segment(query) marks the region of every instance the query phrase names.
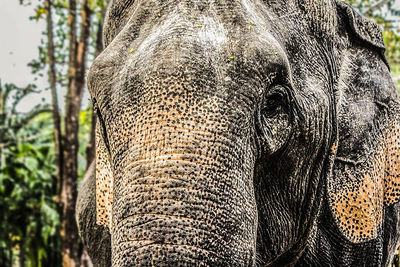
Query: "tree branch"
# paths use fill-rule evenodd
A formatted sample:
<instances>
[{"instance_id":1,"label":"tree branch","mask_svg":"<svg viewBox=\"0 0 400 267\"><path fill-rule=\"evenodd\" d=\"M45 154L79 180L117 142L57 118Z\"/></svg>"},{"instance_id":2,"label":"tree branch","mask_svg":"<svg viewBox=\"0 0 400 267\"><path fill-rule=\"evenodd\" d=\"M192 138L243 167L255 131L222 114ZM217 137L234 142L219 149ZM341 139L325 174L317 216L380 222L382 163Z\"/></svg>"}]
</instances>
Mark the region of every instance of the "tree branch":
<instances>
[{"instance_id":1,"label":"tree branch","mask_svg":"<svg viewBox=\"0 0 400 267\"><path fill-rule=\"evenodd\" d=\"M372 12L380 8L386 4L387 4L392 0L382 0L378 2L362 11L362 14L365 15L368 13Z\"/></svg>"},{"instance_id":2,"label":"tree branch","mask_svg":"<svg viewBox=\"0 0 400 267\"><path fill-rule=\"evenodd\" d=\"M50 86L51 90L52 102L53 113L54 135L55 152L56 164L57 164L56 169L58 181L57 182L57 195L59 195L61 191L61 187L63 174L63 150L62 137L61 126L58 101L57 90L56 86L57 82L55 51L53 31L52 9L52 5L53 5L51 0L46 0L45 3L47 11L47 26L48 48L49 79ZM59 203L57 204L60 209Z\"/></svg>"},{"instance_id":3,"label":"tree branch","mask_svg":"<svg viewBox=\"0 0 400 267\"><path fill-rule=\"evenodd\" d=\"M21 128L29 123L29 121L36 117L38 115L43 113L47 113L52 112L52 109L48 108L40 108L42 109L37 109L30 112L19 122L10 126L6 127L9 128L11 128L16 130L17 131Z\"/></svg>"}]
</instances>

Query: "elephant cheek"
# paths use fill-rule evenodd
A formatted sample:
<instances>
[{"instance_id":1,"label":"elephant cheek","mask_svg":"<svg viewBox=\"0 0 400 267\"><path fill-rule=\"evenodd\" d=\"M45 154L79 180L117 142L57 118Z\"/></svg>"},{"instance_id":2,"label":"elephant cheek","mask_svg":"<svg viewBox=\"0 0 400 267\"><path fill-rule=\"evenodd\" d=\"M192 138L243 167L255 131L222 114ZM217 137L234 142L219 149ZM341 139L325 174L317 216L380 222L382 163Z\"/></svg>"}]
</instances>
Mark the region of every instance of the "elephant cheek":
<instances>
[{"instance_id":1,"label":"elephant cheek","mask_svg":"<svg viewBox=\"0 0 400 267\"><path fill-rule=\"evenodd\" d=\"M113 266L162 265L191 264L205 263L212 266L237 264L246 266L254 264L255 258L257 215L252 183L252 157L241 152L238 146L242 143L230 141L216 132L204 130L207 126L200 129L193 129L189 123L184 123L179 131L171 129L171 125L144 132L140 131L136 132L137 141L134 146L126 151L117 158L113 188L114 196L112 211L112 228Z\"/></svg>"}]
</instances>

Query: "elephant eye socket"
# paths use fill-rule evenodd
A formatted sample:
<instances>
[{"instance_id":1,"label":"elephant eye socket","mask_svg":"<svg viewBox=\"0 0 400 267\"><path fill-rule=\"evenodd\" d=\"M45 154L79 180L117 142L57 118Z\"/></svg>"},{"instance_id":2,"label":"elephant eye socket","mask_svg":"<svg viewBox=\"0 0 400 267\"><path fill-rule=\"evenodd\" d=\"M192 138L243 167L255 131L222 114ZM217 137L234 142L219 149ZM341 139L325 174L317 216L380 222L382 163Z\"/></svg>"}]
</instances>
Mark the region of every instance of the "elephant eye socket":
<instances>
[{"instance_id":1,"label":"elephant eye socket","mask_svg":"<svg viewBox=\"0 0 400 267\"><path fill-rule=\"evenodd\" d=\"M263 153L271 154L277 151L285 144L289 137L292 128L291 121L291 110L289 98L289 94L286 87L280 85L276 85L269 90L264 97L262 102L258 109L257 116L256 131L258 135L260 154L265 154Z\"/></svg>"}]
</instances>

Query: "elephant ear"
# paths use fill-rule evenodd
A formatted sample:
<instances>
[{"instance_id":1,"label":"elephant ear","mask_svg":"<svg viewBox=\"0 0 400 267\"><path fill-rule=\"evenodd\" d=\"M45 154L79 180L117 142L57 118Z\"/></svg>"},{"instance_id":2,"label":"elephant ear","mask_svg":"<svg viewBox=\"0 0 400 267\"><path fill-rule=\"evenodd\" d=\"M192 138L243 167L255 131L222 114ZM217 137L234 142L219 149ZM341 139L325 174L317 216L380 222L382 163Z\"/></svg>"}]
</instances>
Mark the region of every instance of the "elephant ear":
<instances>
[{"instance_id":1,"label":"elephant ear","mask_svg":"<svg viewBox=\"0 0 400 267\"><path fill-rule=\"evenodd\" d=\"M105 226L111 228L111 215L113 194L112 187L113 183L113 179L111 165L109 159L109 153L103 137L103 132L101 128L99 121L96 125L96 134L95 138L96 146L96 212L96 216L97 224Z\"/></svg>"},{"instance_id":2,"label":"elephant ear","mask_svg":"<svg viewBox=\"0 0 400 267\"><path fill-rule=\"evenodd\" d=\"M383 41L382 34L382 30L380 26L376 22L365 17L356 12L350 5L342 1L338 1L337 4L339 12L343 13L347 21L347 25L350 29L350 32L361 42L366 46L371 49L377 50L386 64L388 64L384 55L385 51L385 45Z\"/></svg>"},{"instance_id":3,"label":"elephant ear","mask_svg":"<svg viewBox=\"0 0 400 267\"><path fill-rule=\"evenodd\" d=\"M350 45L343 54L338 83L337 115L338 121L338 143L331 148L336 154L332 174L327 183L327 197L336 224L343 235L352 242L357 243L375 239L383 228L384 207L399 202L400 196L400 109L395 87L383 54L385 49L383 44L381 31L375 23L359 15L346 4L338 2L338 13L342 18L341 22L346 30Z\"/></svg>"}]
</instances>

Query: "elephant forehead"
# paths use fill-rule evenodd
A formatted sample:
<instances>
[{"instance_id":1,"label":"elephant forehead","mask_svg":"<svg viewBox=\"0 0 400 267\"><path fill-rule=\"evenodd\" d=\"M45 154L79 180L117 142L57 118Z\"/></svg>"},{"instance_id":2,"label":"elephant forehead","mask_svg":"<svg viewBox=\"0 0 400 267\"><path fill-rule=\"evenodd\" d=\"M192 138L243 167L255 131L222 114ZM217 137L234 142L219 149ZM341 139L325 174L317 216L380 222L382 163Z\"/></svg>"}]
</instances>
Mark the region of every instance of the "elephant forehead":
<instances>
[{"instance_id":1,"label":"elephant forehead","mask_svg":"<svg viewBox=\"0 0 400 267\"><path fill-rule=\"evenodd\" d=\"M290 75L289 64L284 50L268 31L264 31L256 40L251 34L247 35L251 40L235 39L224 34L222 29L215 29L215 26L206 24L195 28L191 36L180 36L182 28L172 28L170 32L156 31L142 41L138 40L124 47L115 47L120 51L116 54L112 48L115 44L109 46L110 53L106 53L97 58L91 68L88 78L89 89L99 102L104 98L114 95L116 99L122 94L133 99L137 98L145 92L139 92L150 85L154 88L152 92L169 91L194 88L199 92L212 90L214 94L223 94L227 95L247 94L251 97L258 97L271 84L277 81L288 81ZM174 83L177 87L173 88Z\"/></svg>"},{"instance_id":2,"label":"elephant forehead","mask_svg":"<svg viewBox=\"0 0 400 267\"><path fill-rule=\"evenodd\" d=\"M112 66L114 75L119 76L119 68L124 70L133 66L138 70L144 67L152 67L153 70L158 69L160 64L187 61L191 61L199 65L206 65L223 66L227 63L240 60L248 62L249 71L256 70L266 66L277 65L286 65L284 51L273 36L272 24L280 24L271 19L264 6L256 5L250 1L223 5L218 2L201 12L188 8L183 0L179 5L166 6L160 14L154 11L155 7L147 3L134 4L137 9L123 28L94 63L92 70L96 69L96 65L101 69ZM116 12L111 7L108 13L112 14ZM109 18L110 23L114 23L114 19ZM256 9L264 9L263 13ZM149 10L143 11L146 6ZM154 17L149 18L150 14Z\"/></svg>"},{"instance_id":3,"label":"elephant forehead","mask_svg":"<svg viewBox=\"0 0 400 267\"><path fill-rule=\"evenodd\" d=\"M305 64L311 59L318 61L314 47L316 43L312 38L309 31L313 32L317 29L318 35L325 34L331 35L336 28L336 12L333 1L328 0L298 1L250 1L252 0L207 2L199 1L155 1L129 1L126 5L119 1L115 1L108 10L108 18L105 24L105 32L112 31L110 39L107 43L108 47L98 61L107 56L105 63L100 65L113 66L115 75L118 76L117 66L123 69L132 66L138 70L146 66L156 69L162 64L179 61L183 59L190 60L199 66L210 65L222 67L228 62L240 60L247 62L239 71L257 72L261 75L265 75L280 66L285 66L280 69L288 69L289 61L294 65L298 65L300 73L313 72L316 64ZM119 27L114 26L121 16L126 17Z\"/></svg>"},{"instance_id":4,"label":"elephant forehead","mask_svg":"<svg viewBox=\"0 0 400 267\"><path fill-rule=\"evenodd\" d=\"M225 23L212 16L201 15L196 21L188 21L181 15L172 15L158 26L132 40L130 35L123 35L112 45L119 50L118 57L123 63L120 73L132 72L141 73L178 68L182 66L191 66L199 71L204 68L213 69L217 77L224 78L224 74L229 71L236 74L243 71L254 72L261 76L267 75L271 72L288 72L288 61L284 50L265 24L256 24L249 18L245 28L240 27L232 28Z\"/></svg>"},{"instance_id":5,"label":"elephant forehead","mask_svg":"<svg viewBox=\"0 0 400 267\"><path fill-rule=\"evenodd\" d=\"M138 0L113 0L109 5L104 28L104 37L106 44L110 43L113 38L129 23L136 23L141 25L148 24L155 25L160 21L165 20L165 15L169 15L176 10L188 19L197 18L204 14L211 14L215 17L233 26L242 23L247 17L257 23L266 20L262 17L267 13L279 17L285 17L284 22L294 18L298 21L299 15L305 14L305 18L309 20L312 25L312 29L319 31L332 32L335 27L335 1L329 0L319 0L299 1L295 0L283 1L231 0L212 1L174 0L148 0L144 1Z\"/></svg>"}]
</instances>

